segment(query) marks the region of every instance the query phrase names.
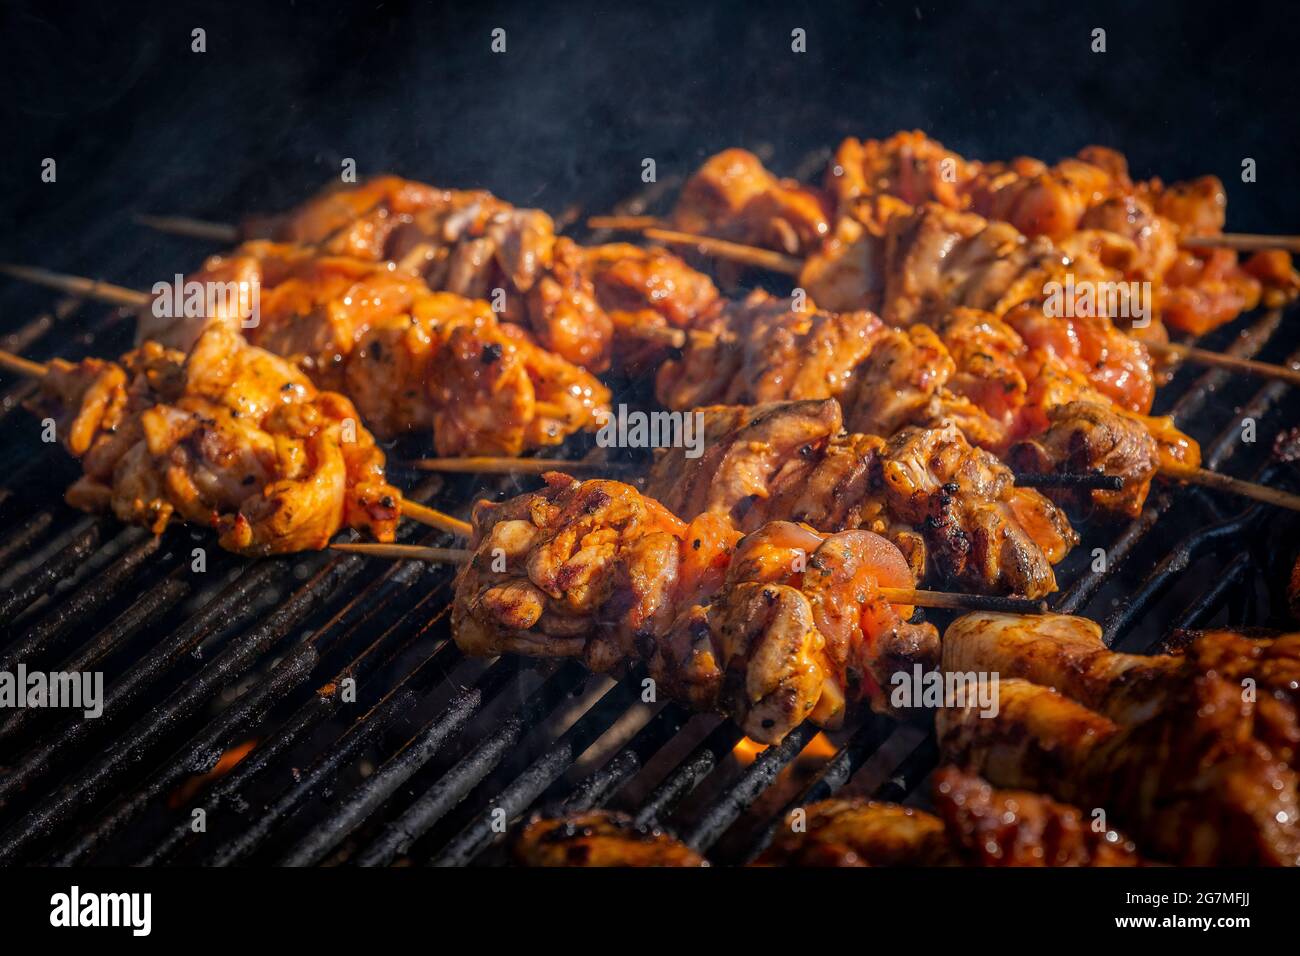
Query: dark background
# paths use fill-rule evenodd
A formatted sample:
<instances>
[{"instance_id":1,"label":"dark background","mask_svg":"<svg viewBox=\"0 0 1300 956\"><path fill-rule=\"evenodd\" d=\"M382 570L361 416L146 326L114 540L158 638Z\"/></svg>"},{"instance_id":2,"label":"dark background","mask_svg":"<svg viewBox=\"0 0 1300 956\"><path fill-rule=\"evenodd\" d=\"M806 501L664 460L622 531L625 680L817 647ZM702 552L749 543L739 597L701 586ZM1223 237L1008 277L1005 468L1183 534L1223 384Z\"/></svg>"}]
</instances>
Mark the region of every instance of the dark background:
<instances>
[{"instance_id":1,"label":"dark background","mask_svg":"<svg viewBox=\"0 0 1300 956\"><path fill-rule=\"evenodd\" d=\"M513 201L559 210L577 198L595 212L639 187L640 160L654 156L662 179L724 146L772 143L777 168L787 172L802 153L848 134L877 136L917 126L973 158L1029 153L1052 160L1093 141L1121 147L1138 176L1218 173L1228 184L1233 229L1300 232L1296 79L1300 32L1293 10L1254 2L1205 7L1192 4L722 3L715 4L369 3L62 4L41 0L5 0L0 17L1 128L0 257L136 283L192 266L207 248L151 235L130 222L133 211L176 212L221 219L291 203L338 174L341 157L355 157L362 175L389 170L453 187L485 186ZM498 25L508 30L508 53L489 52L490 31ZM1258 183L1241 184L1240 163L1246 155L1258 160ZM48 155L58 162L58 183L42 184L39 163ZM1092 54L1090 31L1097 25L1107 30L1108 53ZM791 53L790 30L807 29L808 53ZM207 30L207 53L191 53L190 30Z\"/></svg>"}]
</instances>

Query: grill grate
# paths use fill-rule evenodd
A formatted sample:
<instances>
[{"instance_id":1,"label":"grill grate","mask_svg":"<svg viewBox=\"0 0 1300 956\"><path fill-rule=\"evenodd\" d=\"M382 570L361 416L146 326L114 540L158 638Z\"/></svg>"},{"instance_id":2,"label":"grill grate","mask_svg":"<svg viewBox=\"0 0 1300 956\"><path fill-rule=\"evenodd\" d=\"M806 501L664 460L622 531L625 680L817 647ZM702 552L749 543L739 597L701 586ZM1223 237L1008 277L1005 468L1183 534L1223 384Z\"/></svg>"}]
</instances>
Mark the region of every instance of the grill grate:
<instances>
[{"instance_id":1,"label":"grill grate","mask_svg":"<svg viewBox=\"0 0 1300 956\"><path fill-rule=\"evenodd\" d=\"M159 538L70 511L51 494L71 473L59 450L35 444L30 418L15 411L32 386L18 382L0 397L0 446L30 458L11 469L0 490L0 666L105 671L106 696L101 719L20 709L0 723L0 863L394 864L463 865L503 860L501 826L538 808L579 810L617 804L644 822L667 824L718 862L746 862L763 850L787 810L853 786L881 799L911 800L939 756L932 733L870 714L831 736L834 752L811 758L816 728L806 724L744 766L734 754L741 735L732 724L673 705L644 705L636 672L617 682L590 675L575 663L466 660L451 641L447 610L451 577L447 569L321 554L249 562L213 552L206 573L190 570L190 549L211 544L178 528ZM1151 649L1172 630L1202 625L1225 613L1236 623L1264 623L1278 604L1267 554L1296 531L1293 518L1256 506L1225 514L1221 502L1198 490L1162 488L1139 518L1120 529L1082 524L1084 542L1061 567L1055 609L1103 618L1107 642L1127 648ZM1277 382L1259 388L1214 369L1196 376L1182 370L1160 399L1204 445L1207 464L1283 484L1294 476L1268 460L1267 442L1242 443L1241 419L1256 418L1262 437L1297 415L1297 397ZM5 336L5 347L39 357L120 351L130 337L128 317L114 310L63 335L81 315L80 304L68 300ZM1237 355L1300 359L1300 335L1275 312L1245 319L1210 343ZM436 478L417 485L411 497L462 515L473 496L517 492L513 481ZM681 182L667 179L620 205L620 212L643 212L662 205ZM194 786L231 747L253 743L234 769ZM407 526L404 539L438 545L442 536ZM824 151L791 166L805 177L825 159ZM1092 570L1091 550L1105 548L1106 570ZM202 809L207 830L194 832L194 811ZM120 250L113 270L127 274Z\"/></svg>"}]
</instances>

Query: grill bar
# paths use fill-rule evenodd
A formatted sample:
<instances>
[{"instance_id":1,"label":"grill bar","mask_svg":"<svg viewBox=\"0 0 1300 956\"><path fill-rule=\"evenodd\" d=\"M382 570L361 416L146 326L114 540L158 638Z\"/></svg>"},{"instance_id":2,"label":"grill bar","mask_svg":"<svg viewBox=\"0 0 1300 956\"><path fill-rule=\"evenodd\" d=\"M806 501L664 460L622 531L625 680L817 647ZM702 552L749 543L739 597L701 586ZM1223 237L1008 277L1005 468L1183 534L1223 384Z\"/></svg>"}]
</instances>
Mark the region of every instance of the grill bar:
<instances>
[{"instance_id":1,"label":"grill bar","mask_svg":"<svg viewBox=\"0 0 1300 956\"><path fill-rule=\"evenodd\" d=\"M117 616L67 659L66 669L84 669L157 639L112 685L101 721L66 720L21 755L0 782L0 809L25 811L0 837L0 860L28 859L48 842L60 845L54 860L67 863L109 854L154 864L199 851L209 863L230 864L270 854L293 866L320 863L328 857L374 866L408 853L434 864L469 864L496 844L489 811L500 808L512 820L537 805L571 811L607 805L671 746L692 716L671 702L659 710L601 766L570 787L564 773L636 704L629 681L611 686L571 721L563 704L591 682L579 665L537 666L543 678L520 707L506 693L531 678L531 665L512 659L487 665L468 688L453 693L438 683L454 664L469 668L446 638L445 573L316 557L253 564L214 559L233 579L208 597L173 554L133 531L39 507L17 515L19 496L6 487L0 561L37 549L38 561L0 602L0 624L10 627L0 664L54 654L71 635L106 610ZM766 846L790 809L838 793L878 753L895 761L894 773L873 795L898 801L913 793L939 759L936 739L877 716L868 715L780 813L755 820L755 805L818 731L805 724L780 746L766 749L732 780L720 781L741 733L722 721L633 808L640 823L658 823L686 804L691 845L750 860ZM1055 604L1066 613L1084 609L1129 561L1153 549L1155 526L1195 514L1195 530L1159 559L1106 622L1107 638L1120 641L1161 606L1181 573L1276 514L1257 505L1224 519L1219 498L1200 490L1165 486L1154 493L1144 513L1113 537L1106 571L1078 573ZM164 792L188 774L207 770L234 739L250 733L258 743L242 761L177 813L147 847L120 851ZM10 336L7 347L35 355L99 347L128 330L122 311L108 311L70 350L51 333L82 304L67 298ZM406 716L438 690L450 696L437 714L335 803L313 799L375 750L383 751ZM1261 563L1241 553L1173 619L1176 627L1195 627L1237 596ZM1269 414L1289 393L1275 383L1260 390L1206 447L1207 465L1222 464L1236 453L1239 418ZM355 677L370 709L330 736L316 733L346 720L336 694L307 690L318 673ZM1235 380L1213 369L1186 385L1171 410L1185 423L1198 417ZM1227 352L1252 358L1282 329L1280 312L1254 319ZM193 805L227 814L221 843L209 850L185 818ZM268 588L284 588L303 567L317 576L265 618L252 600ZM0 745L21 740L48 715L21 710L0 726ZM640 213L666 198L682 179L670 177L618 207L619 212ZM444 486L438 478L422 488L447 510L463 510L469 481ZM289 642L289 655L268 666L293 630L318 619L351 587L358 595L321 625ZM150 635L149 624L163 611L203 599L172 634ZM23 381L0 395L0 423L9 429L8 415L33 387ZM40 453L9 475L9 486L59 461ZM45 595L89 565L95 574L44 608ZM185 655L225 643L222 652L192 674ZM91 747L128 718L134 721L98 754ZM801 179L826 162L823 150L799 165ZM219 707L216 694L250 683L233 703ZM139 713L154 690L166 695L163 704ZM268 731L262 727L281 707L286 715ZM698 791L706 798L701 811L685 798ZM110 786L126 795L103 808ZM77 768L60 786L56 773ZM895 742L911 748L895 758Z\"/></svg>"},{"instance_id":2,"label":"grill bar","mask_svg":"<svg viewBox=\"0 0 1300 956\"><path fill-rule=\"evenodd\" d=\"M303 866L317 863L343 839L392 796L394 792L441 751L454 734L458 733L480 709L518 676L521 670L518 660L501 661L488 669L473 687L458 694L444 709L406 748L355 791L342 807L319 825L283 858L281 866Z\"/></svg>"},{"instance_id":3,"label":"grill bar","mask_svg":"<svg viewBox=\"0 0 1300 956\"><path fill-rule=\"evenodd\" d=\"M521 813L579 757L637 697L628 680L611 687L571 728L564 732L548 750L521 774L504 790L487 801L487 807L493 814L501 810L509 820ZM446 845L430 863L437 866L461 866L473 859L494 838L493 821L489 813L483 813Z\"/></svg>"},{"instance_id":4,"label":"grill bar","mask_svg":"<svg viewBox=\"0 0 1300 956\"><path fill-rule=\"evenodd\" d=\"M510 750L523 739L525 733L572 691L572 686L588 677L579 664L568 662L542 684L516 713L503 720L492 734L434 784L395 821L386 826L383 831L356 859L361 866L387 865L397 855L404 853L491 772Z\"/></svg>"}]
</instances>

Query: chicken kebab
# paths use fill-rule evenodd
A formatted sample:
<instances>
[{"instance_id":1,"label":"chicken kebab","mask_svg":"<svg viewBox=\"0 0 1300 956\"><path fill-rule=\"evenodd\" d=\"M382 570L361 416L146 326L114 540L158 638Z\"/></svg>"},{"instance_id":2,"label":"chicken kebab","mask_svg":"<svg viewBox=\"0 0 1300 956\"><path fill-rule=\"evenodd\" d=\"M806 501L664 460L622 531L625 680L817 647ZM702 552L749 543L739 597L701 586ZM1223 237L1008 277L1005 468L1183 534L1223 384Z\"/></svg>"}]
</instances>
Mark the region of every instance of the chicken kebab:
<instances>
[{"instance_id":1,"label":"chicken kebab","mask_svg":"<svg viewBox=\"0 0 1300 956\"><path fill-rule=\"evenodd\" d=\"M225 325L206 327L187 354L148 340L115 362L92 358L74 362L55 360L43 372L33 410L54 419L55 431L68 451L82 462L83 474L67 491L68 504L87 511L111 510L119 519L161 533L170 521L181 520L216 530L221 547L250 557L324 547L339 530L350 527L368 532L379 541L391 541L402 509L402 493L385 480L384 457L346 396L318 389L294 364L250 344Z\"/></svg>"},{"instance_id":2,"label":"chicken kebab","mask_svg":"<svg viewBox=\"0 0 1300 956\"><path fill-rule=\"evenodd\" d=\"M667 251L621 243L584 247L557 235L553 219L541 209L517 208L485 191L446 190L393 176L380 176L361 184L328 189L287 213L247 221L242 235L312 246L327 252L372 262L399 262L422 275L431 288L476 299L495 299L502 318L529 327L542 347L597 374L614 367L634 369L660 353L653 331L688 328L718 305L719 295L711 280Z\"/></svg>"},{"instance_id":3,"label":"chicken kebab","mask_svg":"<svg viewBox=\"0 0 1300 956\"><path fill-rule=\"evenodd\" d=\"M881 140L845 139L832 157L821 189L773 176L751 152L732 148L710 158L688 181L671 218L679 229L777 249L806 260L802 285L820 284L823 303L836 309L853 307L831 299L832 277L844 299L867 292L850 281L854 265L892 217L929 204L997 223L1072 257L1091 251L1129 281L1152 283L1155 311L1170 327L1200 335L1263 303L1275 306L1296 296L1300 283L1286 251L1258 251L1242 264L1231 248L1211 248L1206 239L1222 233L1226 207L1224 185L1213 176L1167 185L1158 180L1134 183L1122 153L1093 145L1053 166L1023 156L1005 164L968 161L917 130Z\"/></svg>"},{"instance_id":4,"label":"chicken kebab","mask_svg":"<svg viewBox=\"0 0 1300 956\"><path fill-rule=\"evenodd\" d=\"M595 672L609 672L640 663L663 695L699 710L727 714L754 740L775 744L806 719L826 728L840 725L849 706L862 702L879 711L891 711L890 675L937 664L938 634L933 625L908 623L912 608L889 603L880 589L912 586L911 568L896 547L879 535L861 529L825 535L793 522L771 521L744 536L722 517L706 511L688 523L627 484L606 480L581 481L550 472L543 489L501 503L479 502L473 513L472 554L458 575L452 612L453 634L460 649L476 657L515 653L536 657L577 658Z\"/></svg>"},{"instance_id":5,"label":"chicken kebab","mask_svg":"<svg viewBox=\"0 0 1300 956\"><path fill-rule=\"evenodd\" d=\"M937 729L944 757L1000 786L1034 789L1085 807L1101 808L1153 858L1188 865L1300 865L1300 781L1297 689L1300 685L1300 635L1257 638L1226 630L1202 632L1174 654L1138 655L1109 651L1096 624L1084 618L976 613L959 618L944 633L943 670L1001 674L998 713L992 717L969 706L969 701L952 702L938 714Z\"/></svg>"},{"instance_id":6,"label":"chicken kebab","mask_svg":"<svg viewBox=\"0 0 1300 956\"><path fill-rule=\"evenodd\" d=\"M1057 589L1053 569L1079 540L1063 511L1036 489L1017 486L1013 473L992 454L970 444L960 429L948 422L935 427L903 427L888 436L845 432L842 410L834 399L702 408L704 453L691 459L684 448L661 451L649 473L645 491L685 521L703 513L721 517L741 532L749 533L776 519L803 523L826 533L862 528L887 537L906 557L915 579L945 580L965 591L1044 597Z\"/></svg>"},{"instance_id":7,"label":"chicken kebab","mask_svg":"<svg viewBox=\"0 0 1300 956\"><path fill-rule=\"evenodd\" d=\"M1029 471L1104 472L1124 479L1122 491L1093 491L1092 499L1105 508L1136 515L1158 467L1191 469L1200 464L1197 446L1167 419L1148 416L1155 389L1151 360L1140 343L1125 335L1106 317L1052 318L1027 298L1011 309L998 304L1031 295L1064 269L1059 255L977 235L966 257L947 255L947 243L962 241L960 233L932 237L929 224L906 241L893 242L874 269L881 274L883 320L864 310L836 314L757 293L743 303L725 303L712 290L657 321L692 330L685 354L661 366L658 396L671 409L837 396L853 432L890 436L905 425L957 422L972 443L1014 459ZM441 191L385 176L364 186L330 191L283 217L253 228L378 259L402 255L408 237L447 235L438 269L459 258L465 243L484 242L487 282L499 282L522 238L506 241L501 229L545 221L484 194ZM639 272L621 288L640 307L624 314L642 316L675 300L680 290L713 289L706 281L680 278L690 270L673 256ZM429 223L467 205L480 225L447 230ZM949 211L936 208L933 228L942 230ZM634 339L637 320L626 319L621 326ZM1001 308L1003 317L973 307ZM1098 261L1092 270L1110 275ZM671 260L668 274L655 271ZM539 226L530 234L551 235Z\"/></svg>"},{"instance_id":8,"label":"chicken kebab","mask_svg":"<svg viewBox=\"0 0 1300 956\"><path fill-rule=\"evenodd\" d=\"M933 791L934 814L895 804L852 798L822 800L802 808L799 827L791 817L779 830L771 846L754 861L757 866L830 867L964 866L1019 867L1069 866L1076 867L1136 866L1142 863L1131 841L1114 830L1095 831L1087 815L1077 808L1028 791L997 789L978 777L947 766L934 774ZM539 816L530 821L513 842L513 857L520 865L550 867L677 867L709 865L701 855L659 827L636 824L630 817L614 811L596 810L555 817Z\"/></svg>"},{"instance_id":9,"label":"chicken kebab","mask_svg":"<svg viewBox=\"0 0 1300 956\"><path fill-rule=\"evenodd\" d=\"M1086 493L1097 507L1129 516L1139 513L1156 472L1187 472L1200 466L1199 446L1167 417L1149 416L1149 366L1138 362L1127 375L1107 349L1093 366L1082 348L1060 350L1031 343L991 313L956 306L929 323L893 329L868 310L838 313L757 292L711 319L710 336L690 342L681 355L662 364L655 383L659 400L670 409L836 398L843 409L844 424L851 432L890 436L906 426L957 426L970 444L991 451L1022 472L1102 473L1123 479L1121 490L1096 489ZM1076 491L1061 491L1062 500L1079 497ZM1106 391L1096 384L1107 370ZM1077 345L1085 339L1068 336Z\"/></svg>"},{"instance_id":10,"label":"chicken kebab","mask_svg":"<svg viewBox=\"0 0 1300 956\"><path fill-rule=\"evenodd\" d=\"M610 392L589 373L540 347L520 325L499 322L488 303L454 294L432 292L420 278L380 264L294 245L261 241L245 243L228 255L213 256L184 282L205 289L258 289L257 296L212 296L197 317L158 318L150 305L139 312L138 336L184 350L213 322L239 331L250 343L295 361L318 385L349 395L366 423L382 440L431 429L439 454L518 454L524 450L560 444L575 431L593 427L595 412L607 406Z\"/></svg>"}]
</instances>

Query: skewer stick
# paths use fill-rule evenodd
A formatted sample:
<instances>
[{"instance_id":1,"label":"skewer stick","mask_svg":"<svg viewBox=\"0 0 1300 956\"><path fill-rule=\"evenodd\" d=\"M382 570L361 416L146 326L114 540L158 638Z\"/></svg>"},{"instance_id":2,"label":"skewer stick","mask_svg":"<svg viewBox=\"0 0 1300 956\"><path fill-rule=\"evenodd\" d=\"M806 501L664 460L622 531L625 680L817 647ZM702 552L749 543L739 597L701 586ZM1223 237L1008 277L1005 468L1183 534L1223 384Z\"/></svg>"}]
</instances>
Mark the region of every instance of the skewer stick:
<instances>
[{"instance_id":1,"label":"skewer stick","mask_svg":"<svg viewBox=\"0 0 1300 956\"><path fill-rule=\"evenodd\" d=\"M406 517L428 526L433 527L460 537L469 537L473 530L471 524L440 511L425 506L404 498L401 503L401 513Z\"/></svg>"},{"instance_id":2,"label":"skewer stick","mask_svg":"<svg viewBox=\"0 0 1300 956\"><path fill-rule=\"evenodd\" d=\"M47 365L30 360L6 351L0 350L0 367L7 369L25 377L36 378L44 377L49 370Z\"/></svg>"},{"instance_id":3,"label":"skewer stick","mask_svg":"<svg viewBox=\"0 0 1300 956\"><path fill-rule=\"evenodd\" d=\"M1294 368L1247 359L1176 343L1155 343L1147 342L1146 346L1148 351L1156 355L1167 355L1202 365L1217 367L1260 377L1284 381L1294 385L1300 385L1300 370Z\"/></svg>"},{"instance_id":4,"label":"skewer stick","mask_svg":"<svg viewBox=\"0 0 1300 956\"><path fill-rule=\"evenodd\" d=\"M1291 235L1238 234L1232 233L1223 233L1218 235L1196 236L1189 236L1180 238L1180 245L1187 248L1225 248L1240 251L1281 250L1300 253L1300 236Z\"/></svg>"},{"instance_id":5,"label":"skewer stick","mask_svg":"<svg viewBox=\"0 0 1300 956\"><path fill-rule=\"evenodd\" d=\"M647 228L641 231L647 238L673 245L689 246L704 254L792 276L800 275L804 261L796 257L749 245L680 231L657 228Z\"/></svg>"},{"instance_id":6,"label":"skewer stick","mask_svg":"<svg viewBox=\"0 0 1300 956\"><path fill-rule=\"evenodd\" d=\"M361 543L340 543L329 546L334 550L376 557L425 561L431 563L465 564L472 558L474 552L464 549L385 544Z\"/></svg>"},{"instance_id":7,"label":"skewer stick","mask_svg":"<svg viewBox=\"0 0 1300 956\"><path fill-rule=\"evenodd\" d=\"M980 595L907 588L882 588L877 590L890 604L913 605L925 607L980 610L999 610L1015 613L1048 613L1047 601L1020 598ZM465 564L473 558L474 551L459 549L433 548L407 545L358 543L331 545L334 549L362 555L394 559L423 560L431 562Z\"/></svg>"},{"instance_id":8,"label":"skewer stick","mask_svg":"<svg viewBox=\"0 0 1300 956\"><path fill-rule=\"evenodd\" d=\"M1160 468L1160 473L1170 479L1198 485L1216 490L1238 495L1268 504L1295 511L1300 511L1300 496L1274 488L1236 478L1202 468L1191 469L1171 468Z\"/></svg>"},{"instance_id":9,"label":"skewer stick","mask_svg":"<svg viewBox=\"0 0 1300 956\"><path fill-rule=\"evenodd\" d=\"M418 459L401 463L418 470L448 473L495 474L542 474L549 471L623 471L634 470L638 467L632 462L610 462L543 458L479 456L460 458L432 458Z\"/></svg>"},{"instance_id":10,"label":"skewer stick","mask_svg":"<svg viewBox=\"0 0 1300 956\"><path fill-rule=\"evenodd\" d=\"M140 307L148 305L153 298L147 293L83 277L55 272L41 268L0 262L0 273L37 285L41 285L74 295L121 306Z\"/></svg>"},{"instance_id":11,"label":"skewer stick","mask_svg":"<svg viewBox=\"0 0 1300 956\"><path fill-rule=\"evenodd\" d=\"M1282 250L1300 253L1300 235L1282 235L1221 233L1213 235L1180 237L1179 245L1185 248L1226 248L1239 251ZM590 229L642 232L648 235L650 231L664 229L672 224L658 217L639 215L601 216L589 217L587 224Z\"/></svg>"},{"instance_id":12,"label":"skewer stick","mask_svg":"<svg viewBox=\"0 0 1300 956\"><path fill-rule=\"evenodd\" d=\"M138 214L133 218L136 223L159 232L218 242L236 242L240 237L240 230L234 224L205 221L182 216L157 216L145 214Z\"/></svg>"}]
</instances>

